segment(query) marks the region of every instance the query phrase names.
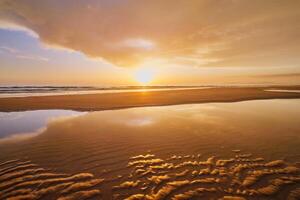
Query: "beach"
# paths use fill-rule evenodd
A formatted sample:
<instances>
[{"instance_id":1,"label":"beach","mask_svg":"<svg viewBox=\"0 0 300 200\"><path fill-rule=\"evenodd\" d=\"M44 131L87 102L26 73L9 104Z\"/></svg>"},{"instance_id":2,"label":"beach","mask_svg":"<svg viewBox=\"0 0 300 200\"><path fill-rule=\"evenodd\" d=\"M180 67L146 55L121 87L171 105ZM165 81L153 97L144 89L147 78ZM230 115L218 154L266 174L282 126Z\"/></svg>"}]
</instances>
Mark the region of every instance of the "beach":
<instances>
[{"instance_id":1,"label":"beach","mask_svg":"<svg viewBox=\"0 0 300 200\"><path fill-rule=\"evenodd\" d=\"M287 92L291 87L275 87L281 92L267 92L268 88L223 88L165 91L66 96L12 98L9 105L9 99L1 99L8 106L4 109L1 102L1 110L18 111L1 113L2 120L7 118L5 132L16 132L19 128L28 132L0 138L0 199L58 199L62 200L89 199L143 199L148 200L171 199L175 200L192 199L225 199L252 200L295 199L299 198L300 170L299 108L300 104L299 93ZM46 116L47 112L52 113L43 125L32 126L37 120ZM68 112L63 110L49 111L54 108L78 110ZM124 103L119 106L120 98ZM87 102L91 97L91 104ZM26 125L32 128L31 132Z\"/></svg>"},{"instance_id":2,"label":"beach","mask_svg":"<svg viewBox=\"0 0 300 200\"><path fill-rule=\"evenodd\" d=\"M190 89L158 91L147 91L111 93L95 94L62 95L52 96L19 97L0 98L0 111L18 111L31 110L54 109L60 109L84 111L92 111L116 109L147 106L158 106L184 104L218 102L234 102L258 99L283 99L300 98L300 93L294 93L281 91L277 92L266 90L299 90L300 86L276 86L272 87L221 87L202 89Z\"/></svg>"},{"instance_id":3,"label":"beach","mask_svg":"<svg viewBox=\"0 0 300 200\"><path fill-rule=\"evenodd\" d=\"M79 1L61 0L0 0L0 200L206 200L300 200L300 14L300 0L275 1L201 0L133 0L129 1L115 0L83 0Z\"/></svg>"}]
</instances>

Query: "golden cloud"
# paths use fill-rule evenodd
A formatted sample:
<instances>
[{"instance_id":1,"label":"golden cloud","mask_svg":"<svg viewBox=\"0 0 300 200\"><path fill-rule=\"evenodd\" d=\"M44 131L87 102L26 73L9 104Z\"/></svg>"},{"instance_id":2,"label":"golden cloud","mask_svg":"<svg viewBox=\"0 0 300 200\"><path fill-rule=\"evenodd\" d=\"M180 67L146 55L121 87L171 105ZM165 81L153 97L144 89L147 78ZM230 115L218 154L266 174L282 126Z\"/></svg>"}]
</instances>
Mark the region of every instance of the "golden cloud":
<instances>
[{"instance_id":1,"label":"golden cloud","mask_svg":"<svg viewBox=\"0 0 300 200\"><path fill-rule=\"evenodd\" d=\"M153 0L149 1L139 0L104 0L100 1L92 0L81 1L77 0L72 1L64 0L59 1L47 0L0 0L0 24L13 24L17 27L23 27L36 33L43 42L51 46L58 46L82 52L91 57L102 58L116 65L123 66L135 65L147 59L156 58L164 59L170 62L183 63L187 65L206 66L293 66L298 65L300 58L300 8L300 1L296 0L277 1L271 0L255 0L251 1L229 0L179 0L175 2L171 0Z\"/></svg>"}]
</instances>

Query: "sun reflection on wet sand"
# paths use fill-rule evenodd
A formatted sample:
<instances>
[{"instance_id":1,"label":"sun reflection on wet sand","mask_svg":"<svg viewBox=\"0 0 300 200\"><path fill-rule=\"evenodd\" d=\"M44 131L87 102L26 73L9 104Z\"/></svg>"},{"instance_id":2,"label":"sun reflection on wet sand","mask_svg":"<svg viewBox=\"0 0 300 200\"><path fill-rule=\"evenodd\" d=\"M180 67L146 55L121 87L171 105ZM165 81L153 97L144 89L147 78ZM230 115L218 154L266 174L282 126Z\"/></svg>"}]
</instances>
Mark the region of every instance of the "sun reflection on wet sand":
<instances>
[{"instance_id":1,"label":"sun reflection on wet sand","mask_svg":"<svg viewBox=\"0 0 300 200\"><path fill-rule=\"evenodd\" d=\"M100 199L234 199L299 199L300 159L299 121L300 111L296 107L300 105L299 100L266 100L224 104L210 104L139 108L110 111L92 112L74 117L62 118L50 121L42 133L29 139L0 144L0 199Z\"/></svg>"}]
</instances>

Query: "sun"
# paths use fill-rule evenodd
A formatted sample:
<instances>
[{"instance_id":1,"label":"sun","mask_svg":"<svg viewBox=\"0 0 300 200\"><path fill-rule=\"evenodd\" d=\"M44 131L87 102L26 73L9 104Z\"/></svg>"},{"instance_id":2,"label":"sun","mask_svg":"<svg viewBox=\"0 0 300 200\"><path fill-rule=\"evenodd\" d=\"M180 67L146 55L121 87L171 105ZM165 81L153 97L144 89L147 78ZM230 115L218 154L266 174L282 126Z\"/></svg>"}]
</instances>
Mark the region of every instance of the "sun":
<instances>
[{"instance_id":1,"label":"sun","mask_svg":"<svg viewBox=\"0 0 300 200\"><path fill-rule=\"evenodd\" d=\"M153 70L152 70L148 68L142 68L138 69L135 73L135 77L136 81L143 85L146 85L150 83L154 78L154 74Z\"/></svg>"}]
</instances>

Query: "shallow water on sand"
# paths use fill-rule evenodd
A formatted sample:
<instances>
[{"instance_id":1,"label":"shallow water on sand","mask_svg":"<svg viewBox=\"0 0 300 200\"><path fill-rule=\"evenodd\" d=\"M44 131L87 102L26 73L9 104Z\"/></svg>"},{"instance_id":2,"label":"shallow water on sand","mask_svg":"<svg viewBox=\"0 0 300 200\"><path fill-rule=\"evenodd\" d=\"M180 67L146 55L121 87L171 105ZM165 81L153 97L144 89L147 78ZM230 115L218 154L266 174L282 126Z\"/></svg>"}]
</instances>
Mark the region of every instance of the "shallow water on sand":
<instances>
[{"instance_id":1,"label":"shallow water on sand","mask_svg":"<svg viewBox=\"0 0 300 200\"><path fill-rule=\"evenodd\" d=\"M84 112L80 112L64 110L41 110L37 111L14 112L0 112L0 142L2 138L23 136L32 134L43 131L49 121L64 117L72 117L80 115L85 114Z\"/></svg>"},{"instance_id":2,"label":"shallow water on sand","mask_svg":"<svg viewBox=\"0 0 300 200\"><path fill-rule=\"evenodd\" d=\"M300 175L299 171L300 151L300 100L261 100L233 103L218 103L137 108L109 111L101 111L85 113L77 116L53 118L47 124L41 134L29 138L5 141L0 142L0 199L16 196L34 199L57 198L81 199L85 197L111 199L192 199L214 199L236 197L247 199L298 199L300 194ZM33 123L37 118L33 117L27 123ZM13 125L18 126L19 122Z\"/></svg>"}]
</instances>

